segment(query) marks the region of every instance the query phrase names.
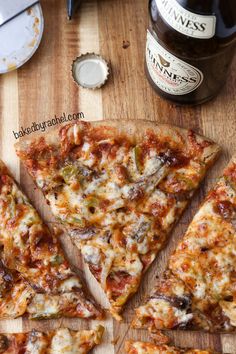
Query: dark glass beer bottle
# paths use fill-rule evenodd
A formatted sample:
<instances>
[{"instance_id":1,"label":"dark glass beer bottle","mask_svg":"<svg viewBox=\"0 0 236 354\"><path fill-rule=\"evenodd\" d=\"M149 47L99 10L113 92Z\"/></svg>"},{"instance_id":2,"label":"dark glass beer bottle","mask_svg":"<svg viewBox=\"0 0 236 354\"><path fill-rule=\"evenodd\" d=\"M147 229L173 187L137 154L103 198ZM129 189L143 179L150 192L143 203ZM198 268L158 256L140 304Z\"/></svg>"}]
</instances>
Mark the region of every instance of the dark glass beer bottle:
<instances>
[{"instance_id":1,"label":"dark glass beer bottle","mask_svg":"<svg viewBox=\"0 0 236 354\"><path fill-rule=\"evenodd\" d=\"M236 0L149 0L150 25L147 33L146 56L146 71L148 79L156 91L165 98L169 99L181 104L197 104L205 102L215 96L220 90L225 83L234 54L236 39Z\"/></svg>"}]
</instances>

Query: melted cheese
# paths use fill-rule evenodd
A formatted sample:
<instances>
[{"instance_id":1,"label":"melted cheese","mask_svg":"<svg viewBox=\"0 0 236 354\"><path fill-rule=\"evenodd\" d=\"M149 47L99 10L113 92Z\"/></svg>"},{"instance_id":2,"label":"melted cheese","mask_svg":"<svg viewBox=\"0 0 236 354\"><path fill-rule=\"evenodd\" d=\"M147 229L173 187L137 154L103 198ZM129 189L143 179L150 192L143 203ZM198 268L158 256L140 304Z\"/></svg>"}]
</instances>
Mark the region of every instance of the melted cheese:
<instances>
[{"instance_id":1,"label":"melted cheese","mask_svg":"<svg viewBox=\"0 0 236 354\"><path fill-rule=\"evenodd\" d=\"M68 329L64 328L65 329L61 329L57 330L52 340L51 345L50 353L53 354L74 354L79 353L79 349L75 344L71 335Z\"/></svg>"},{"instance_id":2,"label":"melted cheese","mask_svg":"<svg viewBox=\"0 0 236 354\"><path fill-rule=\"evenodd\" d=\"M67 279L62 282L58 289L61 292L68 292L73 290L73 288L77 288L77 289L82 287L81 283L79 279L79 278L74 276Z\"/></svg>"},{"instance_id":3,"label":"melted cheese","mask_svg":"<svg viewBox=\"0 0 236 354\"><path fill-rule=\"evenodd\" d=\"M91 263L94 265L98 265L101 259L100 252L98 248L91 246L87 245L83 247L81 251L84 258L86 262Z\"/></svg>"},{"instance_id":4,"label":"melted cheese","mask_svg":"<svg viewBox=\"0 0 236 354\"><path fill-rule=\"evenodd\" d=\"M26 354L43 354L45 353L48 346L48 342L46 337L40 332L35 332L35 331L29 335L29 339L26 345Z\"/></svg>"}]
</instances>

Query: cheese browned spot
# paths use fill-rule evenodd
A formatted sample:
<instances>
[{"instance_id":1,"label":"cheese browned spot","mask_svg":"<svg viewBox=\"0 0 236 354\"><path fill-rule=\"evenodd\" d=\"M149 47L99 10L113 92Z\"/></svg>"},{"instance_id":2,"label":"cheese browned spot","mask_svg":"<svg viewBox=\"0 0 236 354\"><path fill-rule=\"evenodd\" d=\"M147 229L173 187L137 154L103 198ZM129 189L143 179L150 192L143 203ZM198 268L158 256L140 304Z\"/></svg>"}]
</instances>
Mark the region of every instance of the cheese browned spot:
<instances>
[{"instance_id":1,"label":"cheese browned spot","mask_svg":"<svg viewBox=\"0 0 236 354\"><path fill-rule=\"evenodd\" d=\"M71 317L98 318L102 316L102 312L86 294L84 290L79 276L73 272L65 258L58 240L55 236L42 221L36 211L10 175L7 169L1 161L0 164L0 260L0 318L15 318L25 313L29 315L31 319L52 318L62 316Z\"/></svg>"},{"instance_id":2,"label":"cheese browned spot","mask_svg":"<svg viewBox=\"0 0 236 354\"><path fill-rule=\"evenodd\" d=\"M126 353L129 354L217 354L217 353L210 350L190 349L182 349L170 346L164 345L156 345L151 343L136 341L138 342L132 341L127 341L125 345Z\"/></svg>"},{"instance_id":3,"label":"cheese browned spot","mask_svg":"<svg viewBox=\"0 0 236 354\"><path fill-rule=\"evenodd\" d=\"M111 313L119 320L119 314L130 296L137 291L142 276L165 243L169 232L180 216L194 192L203 178L209 165L214 161L219 148L210 141L191 132L172 127L153 124L146 122L108 122L101 122L69 124L54 132L36 139L24 141L17 146L17 153L34 179L37 185L43 192L55 216L65 227L80 250L91 271L103 288L111 304Z\"/></svg>"},{"instance_id":4,"label":"cheese browned spot","mask_svg":"<svg viewBox=\"0 0 236 354\"><path fill-rule=\"evenodd\" d=\"M19 353L36 354L87 354L92 348L101 343L104 328L102 326L98 326L95 330L90 330L74 331L67 328L60 328L54 331L44 333L39 331L33 330L29 333L7 334L0 334L0 353L13 354Z\"/></svg>"},{"instance_id":5,"label":"cheese browned spot","mask_svg":"<svg viewBox=\"0 0 236 354\"><path fill-rule=\"evenodd\" d=\"M148 327L150 331L164 329L183 328L202 329L210 331L234 331L236 326L236 217L236 161L234 157L222 176L208 194L204 202L194 217L185 235L170 258L168 269L165 276L160 279L152 295L145 304L136 309L136 317L133 323L134 327Z\"/></svg>"}]
</instances>

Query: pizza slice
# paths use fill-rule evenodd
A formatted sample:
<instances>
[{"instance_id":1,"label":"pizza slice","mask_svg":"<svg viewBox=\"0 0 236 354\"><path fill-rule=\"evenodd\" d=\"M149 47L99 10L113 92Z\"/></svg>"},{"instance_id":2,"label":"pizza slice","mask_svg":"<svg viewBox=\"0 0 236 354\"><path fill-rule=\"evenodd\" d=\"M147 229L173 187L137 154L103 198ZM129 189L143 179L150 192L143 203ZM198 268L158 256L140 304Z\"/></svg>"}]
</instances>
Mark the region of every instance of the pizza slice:
<instances>
[{"instance_id":1,"label":"pizza slice","mask_svg":"<svg viewBox=\"0 0 236 354\"><path fill-rule=\"evenodd\" d=\"M164 345L156 345L151 343L136 341L138 342L132 341L127 341L125 345L125 349L127 353L128 354L216 354L218 353L211 351L213 350L190 349L182 349L170 346Z\"/></svg>"},{"instance_id":2,"label":"pizza slice","mask_svg":"<svg viewBox=\"0 0 236 354\"><path fill-rule=\"evenodd\" d=\"M67 125L48 134L22 141L16 145L17 153L38 186L42 190L55 217L62 223L81 252L91 271L105 292L111 305L111 312L115 318L120 319L120 313L128 298L137 291L141 278L167 240L167 236L174 224L178 219L210 166L214 161L219 151L219 147L211 141L192 132L179 128L142 121L105 121L92 123L82 122Z\"/></svg>"},{"instance_id":3,"label":"pizza slice","mask_svg":"<svg viewBox=\"0 0 236 354\"><path fill-rule=\"evenodd\" d=\"M101 343L101 341L104 329L102 326L98 326L95 330L90 330L74 331L67 328L60 328L56 330L44 333L36 330L27 333L7 334L0 334L0 354L16 354L20 353L35 354L84 354L88 353L92 348Z\"/></svg>"},{"instance_id":4,"label":"pizza slice","mask_svg":"<svg viewBox=\"0 0 236 354\"><path fill-rule=\"evenodd\" d=\"M204 202L193 219L185 235L170 259L168 269L163 277L159 280L148 301L136 310L136 316L133 322L134 327L146 327L152 332L162 329L199 329L214 332L226 332L235 331L236 323L236 157L234 157L224 171L223 175L208 194Z\"/></svg>"},{"instance_id":5,"label":"pizza slice","mask_svg":"<svg viewBox=\"0 0 236 354\"><path fill-rule=\"evenodd\" d=\"M101 317L102 312L86 294L79 277L76 273L72 271L63 253L59 243L55 235L49 231L48 227L44 225L38 214L29 201L19 188L4 164L0 161L0 279L0 318L10 317L13 318L27 313L31 319L49 318L62 316L71 317L96 318Z\"/></svg>"}]
</instances>

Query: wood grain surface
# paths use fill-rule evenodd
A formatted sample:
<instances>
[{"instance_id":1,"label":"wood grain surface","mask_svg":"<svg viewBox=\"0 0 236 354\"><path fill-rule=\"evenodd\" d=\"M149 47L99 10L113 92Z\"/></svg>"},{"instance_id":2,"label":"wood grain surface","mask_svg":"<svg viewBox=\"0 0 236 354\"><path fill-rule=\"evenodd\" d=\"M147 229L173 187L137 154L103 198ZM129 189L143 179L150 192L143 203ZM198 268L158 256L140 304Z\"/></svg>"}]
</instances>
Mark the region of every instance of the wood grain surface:
<instances>
[{"instance_id":1,"label":"wood grain surface","mask_svg":"<svg viewBox=\"0 0 236 354\"><path fill-rule=\"evenodd\" d=\"M80 12L71 22L67 21L65 0L41 0L45 19L45 30L42 42L34 57L19 70L0 76L0 156L7 164L44 219L51 224L53 218L42 196L35 188L31 180L15 155L13 145L16 141L13 132L32 125L32 122L41 122L63 114L83 112L86 120L113 119L146 119L163 123L169 123L192 129L211 138L221 145L223 149L220 159L211 170L191 204L172 234L169 244L160 254L145 277L140 290L128 304L124 313L124 321L119 323L108 317L105 322L106 332L103 344L95 349L94 353L113 354L124 353L124 339L148 339L147 331L130 330L130 321L133 315L133 308L140 304L145 295L149 293L155 282L155 276L165 268L168 257L186 228L204 195L229 160L231 155L236 152L236 108L235 104L236 82L236 74L231 72L226 85L218 97L205 105L194 107L179 107L158 97L149 85L144 74L144 54L146 31L148 21L146 0L85 0ZM71 63L76 56L88 52L100 53L111 65L111 74L108 82L102 89L95 91L80 89L73 81L71 75ZM236 335L209 335L209 334L178 331L170 333L174 344L189 347L209 348L232 354L236 354ZM65 325L75 329L94 327L97 321L68 320L64 319L38 322L31 322L25 319L18 319L13 321L0 321L0 331L23 331L33 328L45 330ZM72 245L65 234L62 241L68 256L73 265L84 269L90 289L98 301L107 306L104 295L83 264L78 251Z\"/></svg>"}]
</instances>

